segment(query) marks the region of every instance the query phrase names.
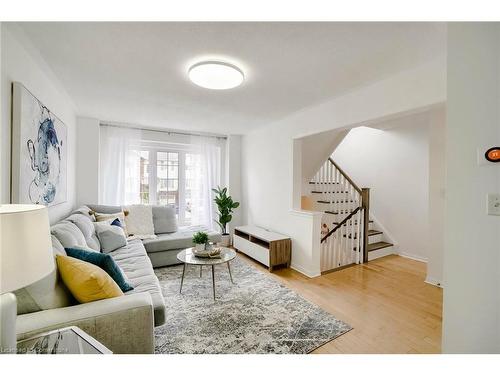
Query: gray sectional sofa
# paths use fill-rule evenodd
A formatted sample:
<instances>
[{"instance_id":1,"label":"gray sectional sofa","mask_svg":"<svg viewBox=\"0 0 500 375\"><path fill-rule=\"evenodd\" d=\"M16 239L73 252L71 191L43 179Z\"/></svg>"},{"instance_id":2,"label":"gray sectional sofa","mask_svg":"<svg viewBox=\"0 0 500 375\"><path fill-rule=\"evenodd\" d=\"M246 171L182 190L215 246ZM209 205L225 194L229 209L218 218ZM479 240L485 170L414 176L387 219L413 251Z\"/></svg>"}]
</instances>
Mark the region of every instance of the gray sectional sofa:
<instances>
[{"instance_id":1,"label":"gray sectional sofa","mask_svg":"<svg viewBox=\"0 0 500 375\"><path fill-rule=\"evenodd\" d=\"M193 246L192 239L193 234L198 231L208 231L203 226L191 226L187 227L179 227L178 231L171 233L158 233L156 238L143 240L143 244L150 259L154 267L159 267L178 264L177 254L184 249ZM119 206L99 205L95 205L89 204L88 207L95 212L111 214L121 212L123 208ZM222 240L221 234L213 231L208 232L209 240L216 243ZM153 212L153 221L155 221L154 210Z\"/></svg>"},{"instance_id":2,"label":"gray sectional sofa","mask_svg":"<svg viewBox=\"0 0 500 375\"><path fill-rule=\"evenodd\" d=\"M78 326L106 346L115 353L154 353L154 327L165 323L165 305L159 282L152 267L177 264L176 254L183 248L191 246L191 235L199 227L181 228L179 232L163 235L147 241L135 240L127 241L127 245L109 253L122 269L134 288L123 296L82 304L77 303L60 279L56 268L50 275L31 285L15 292L18 300L18 314L16 328L19 340L47 331L68 326ZM52 242L54 255L59 254L66 255L65 248L72 247L87 247L100 252L100 244L95 232L91 211L114 213L122 209L118 207L90 205L81 207L66 218L51 227ZM219 242L221 236L211 232L212 240Z\"/></svg>"}]
</instances>

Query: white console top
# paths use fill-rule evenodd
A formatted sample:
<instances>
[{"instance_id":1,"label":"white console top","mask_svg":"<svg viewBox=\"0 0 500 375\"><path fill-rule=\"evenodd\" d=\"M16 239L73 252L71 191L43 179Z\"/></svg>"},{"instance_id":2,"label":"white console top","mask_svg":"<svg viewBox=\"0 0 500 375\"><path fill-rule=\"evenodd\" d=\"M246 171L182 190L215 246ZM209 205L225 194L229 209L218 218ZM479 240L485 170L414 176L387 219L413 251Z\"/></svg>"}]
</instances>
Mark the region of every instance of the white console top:
<instances>
[{"instance_id":1,"label":"white console top","mask_svg":"<svg viewBox=\"0 0 500 375\"><path fill-rule=\"evenodd\" d=\"M260 239L267 242L277 241L282 240L289 239L290 237L274 232L268 230L257 226L249 225L244 226L239 226L234 229L239 231Z\"/></svg>"}]
</instances>

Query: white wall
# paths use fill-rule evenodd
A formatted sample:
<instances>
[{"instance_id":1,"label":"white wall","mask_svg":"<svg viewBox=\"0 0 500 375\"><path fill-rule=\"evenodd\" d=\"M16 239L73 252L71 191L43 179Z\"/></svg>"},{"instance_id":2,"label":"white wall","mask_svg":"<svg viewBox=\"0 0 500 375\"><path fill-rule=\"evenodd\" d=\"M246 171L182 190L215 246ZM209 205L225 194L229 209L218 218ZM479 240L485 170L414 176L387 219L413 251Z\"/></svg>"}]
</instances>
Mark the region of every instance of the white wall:
<instances>
[{"instance_id":1,"label":"white wall","mask_svg":"<svg viewBox=\"0 0 500 375\"><path fill-rule=\"evenodd\" d=\"M428 251L428 207L429 113L424 113L382 123L383 130L362 127L351 130L333 154L333 158L346 173L355 181L358 186L370 188L370 212L384 227L398 246L398 253L427 261Z\"/></svg>"},{"instance_id":2,"label":"white wall","mask_svg":"<svg viewBox=\"0 0 500 375\"><path fill-rule=\"evenodd\" d=\"M99 202L99 156L100 134L100 125L99 120L92 118L77 117L77 134L76 145L77 151L76 166L77 206Z\"/></svg>"},{"instance_id":3,"label":"white wall","mask_svg":"<svg viewBox=\"0 0 500 375\"><path fill-rule=\"evenodd\" d=\"M446 109L431 113L430 117L429 132L429 228L429 246L426 281L432 284L443 286L443 265L444 243L445 217L446 159Z\"/></svg>"},{"instance_id":4,"label":"white wall","mask_svg":"<svg viewBox=\"0 0 500 375\"><path fill-rule=\"evenodd\" d=\"M315 217L293 211L293 202L301 201L294 196L296 182L293 174L294 164L294 139L332 129L345 127L410 111L435 105L446 101L446 85L445 60L439 59L419 67L393 76L342 96L295 113L280 121L263 126L243 137L242 168L242 183L247 223L259 225L289 235L293 239L292 266L309 276L319 275L318 247L315 242L319 236L319 222ZM318 225L316 229L311 229L315 220Z\"/></svg>"},{"instance_id":5,"label":"white wall","mask_svg":"<svg viewBox=\"0 0 500 375\"><path fill-rule=\"evenodd\" d=\"M226 173L225 180L230 194L234 201L240 202L240 207L234 211L232 221L229 225L230 233L234 227L241 225L244 209L241 200L242 196L241 191L241 135L229 135L227 140L226 151Z\"/></svg>"},{"instance_id":6,"label":"white wall","mask_svg":"<svg viewBox=\"0 0 500 375\"><path fill-rule=\"evenodd\" d=\"M500 192L500 165L478 166L476 149L485 145L498 146L500 142L500 96L499 92L500 82L500 31L497 23L451 23L448 27L448 91L446 145L447 152L446 165L446 220L445 229L443 339L442 350L446 353L500 353L500 217L486 215L486 193Z\"/></svg>"},{"instance_id":7,"label":"white wall","mask_svg":"<svg viewBox=\"0 0 500 375\"><path fill-rule=\"evenodd\" d=\"M67 186L68 198L67 202L49 208L49 215L51 222L55 222L69 213L74 206L76 193L75 184L76 146L75 140L76 118L74 106L71 100L46 64L23 34L15 25L3 23L1 37L1 121L1 203L10 203L10 146L11 86L13 81L19 81L26 87L68 126L68 143Z\"/></svg>"},{"instance_id":8,"label":"white wall","mask_svg":"<svg viewBox=\"0 0 500 375\"><path fill-rule=\"evenodd\" d=\"M302 145L301 144L302 152L301 165L303 181L306 183L311 180L333 151L342 141L349 131L350 130L340 130L337 129L320 133L305 137L301 139Z\"/></svg>"}]
</instances>

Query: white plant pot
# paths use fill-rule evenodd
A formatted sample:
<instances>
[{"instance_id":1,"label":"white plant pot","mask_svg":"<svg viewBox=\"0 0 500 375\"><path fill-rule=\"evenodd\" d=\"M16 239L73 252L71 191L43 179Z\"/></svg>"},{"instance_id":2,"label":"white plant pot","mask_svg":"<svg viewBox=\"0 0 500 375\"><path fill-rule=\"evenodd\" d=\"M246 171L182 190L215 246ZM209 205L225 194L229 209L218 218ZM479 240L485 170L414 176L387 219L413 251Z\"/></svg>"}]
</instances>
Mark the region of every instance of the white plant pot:
<instances>
[{"instance_id":1,"label":"white plant pot","mask_svg":"<svg viewBox=\"0 0 500 375\"><path fill-rule=\"evenodd\" d=\"M231 241L231 235L229 234L223 234L222 237L220 244L221 246L225 246L226 247L230 245Z\"/></svg>"},{"instance_id":2,"label":"white plant pot","mask_svg":"<svg viewBox=\"0 0 500 375\"><path fill-rule=\"evenodd\" d=\"M200 251L206 250L205 249L205 244L195 244L195 250Z\"/></svg>"}]
</instances>

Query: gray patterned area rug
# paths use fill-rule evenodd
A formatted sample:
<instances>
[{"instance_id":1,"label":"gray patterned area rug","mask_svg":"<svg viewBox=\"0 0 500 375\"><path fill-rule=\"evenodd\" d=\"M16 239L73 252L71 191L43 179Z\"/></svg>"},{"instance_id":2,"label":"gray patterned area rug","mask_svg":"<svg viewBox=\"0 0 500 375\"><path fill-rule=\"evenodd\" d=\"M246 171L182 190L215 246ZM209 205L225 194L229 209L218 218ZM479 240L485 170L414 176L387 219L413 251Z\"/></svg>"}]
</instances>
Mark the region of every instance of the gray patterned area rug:
<instances>
[{"instance_id":1,"label":"gray patterned area rug","mask_svg":"<svg viewBox=\"0 0 500 375\"><path fill-rule=\"evenodd\" d=\"M160 281L166 305L166 324L155 329L155 352L160 354L175 353L221 353L225 354L244 353L283 353L305 354L349 331L351 327L303 298L268 275L258 270L237 256L230 264L235 284L231 284L226 264L215 265L216 301L213 300L211 271L210 267L204 267L201 279L199 275L199 267L187 265L182 294L179 293L182 265L159 268L154 270Z\"/></svg>"}]
</instances>

